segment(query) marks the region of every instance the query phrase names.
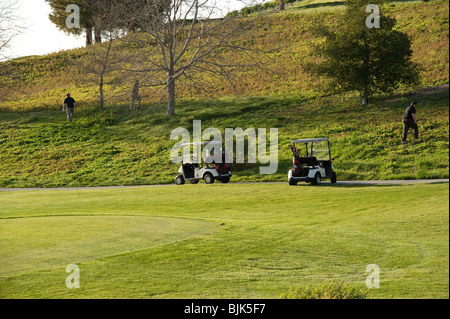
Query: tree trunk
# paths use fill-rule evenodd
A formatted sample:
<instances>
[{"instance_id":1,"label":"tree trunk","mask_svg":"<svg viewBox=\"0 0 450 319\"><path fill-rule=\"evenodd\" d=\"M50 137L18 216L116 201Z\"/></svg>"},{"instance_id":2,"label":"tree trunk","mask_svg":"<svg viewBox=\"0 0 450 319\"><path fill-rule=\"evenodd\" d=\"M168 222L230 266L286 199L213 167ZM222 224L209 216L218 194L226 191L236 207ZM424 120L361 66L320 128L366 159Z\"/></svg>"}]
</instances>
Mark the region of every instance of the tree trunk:
<instances>
[{"instance_id":1,"label":"tree trunk","mask_svg":"<svg viewBox=\"0 0 450 319\"><path fill-rule=\"evenodd\" d=\"M92 30L91 28L87 28L86 31L86 47L92 45Z\"/></svg>"},{"instance_id":2,"label":"tree trunk","mask_svg":"<svg viewBox=\"0 0 450 319\"><path fill-rule=\"evenodd\" d=\"M95 30L94 33L95 39L95 43L101 43L102 41L101 31L99 29L98 31L96 27L94 30Z\"/></svg>"},{"instance_id":3,"label":"tree trunk","mask_svg":"<svg viewBox=\"0 0 450 319\"><path fill-rule=\"evenodd\" d=\"M280 6L279 7L280 11L286 10L285 9L285 0L280 0Z\"/></svg>"},{"instance_id":4,"label":"tree trunk","mask_svg":"<svg viewBox=\"0 0 450 319\"><path fill-rule=\"evenodd\" d=\"M365 90L360 92L360 104L364 105L368 105L369 103L368 94L367 90Z\"/></svg>"},{"instance_id":5,"label":"tree trunk","mask_svg":"<svg viewBox=\"0 0 450 319\"><path fill-rule=\"evenodd\" d=\"M104 97L103 84L104 80L103 79L103 75L102 75L100 80L99 91L100 105L100 109L103 109L104 107Z\"/></svg>"},{"instance_id":6,"label":"tree trunk","mask_svg":"<svg viewBox=\"0 0 450 319\"><path fill-rule=\"evenodd\" d=\"M103 109L104 107L104 89L103 91L105 75L107 74L107 69L108 59L110 55L113 39L110 39L109 43L104 60L103 61L102 70L100 74L99 94L100 96L100 108Z\"/></svg>"},{"instance_id":7,"label":"tree trunk","mask_svg":"<svg viewBox=\"0 0 450 319\"><path fill-rule=\"evenodd\" d=\"M168 103L167 116L171 117L176 114L175 113L175 81L173 77L174 76L169 76L168 93Z\"/></svg>"}]
</instances>

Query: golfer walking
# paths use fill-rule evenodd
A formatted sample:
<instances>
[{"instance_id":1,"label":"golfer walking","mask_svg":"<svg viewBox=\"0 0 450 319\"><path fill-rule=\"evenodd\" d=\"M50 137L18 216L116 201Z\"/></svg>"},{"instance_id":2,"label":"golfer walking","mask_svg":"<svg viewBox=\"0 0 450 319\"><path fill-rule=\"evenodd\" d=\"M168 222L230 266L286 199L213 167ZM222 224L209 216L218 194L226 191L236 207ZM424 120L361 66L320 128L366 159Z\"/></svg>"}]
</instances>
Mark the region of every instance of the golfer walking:
<instances>
[{"instance_id":1,"label":"golfer walking","mask_svg":"<svg viewBox=\"0 0 450 319\"><path fill-rule=\"evenodd\" d=\"M69 95L71 94L67 94L67 98L64 101L63 110L63 112L65 108L67 113L67 118L69 122L71 122L73 121L75 105L76 101Z\"/></svg>"},{"instance_id":2,"label":"golfer walking","mask_svg":"<svg viewBox=\"0 0 450 319\"><path fill-rule=\"evenodd\" d=\"M407 139L408 132L410 128L414 129L415 137L416 140L420 139L419 138L419 131L417 123L416 112L416 110L417 102L414 101L407 107L403 116L403 128L402 143L405 144Z\"/></svg>"}]
</instances>

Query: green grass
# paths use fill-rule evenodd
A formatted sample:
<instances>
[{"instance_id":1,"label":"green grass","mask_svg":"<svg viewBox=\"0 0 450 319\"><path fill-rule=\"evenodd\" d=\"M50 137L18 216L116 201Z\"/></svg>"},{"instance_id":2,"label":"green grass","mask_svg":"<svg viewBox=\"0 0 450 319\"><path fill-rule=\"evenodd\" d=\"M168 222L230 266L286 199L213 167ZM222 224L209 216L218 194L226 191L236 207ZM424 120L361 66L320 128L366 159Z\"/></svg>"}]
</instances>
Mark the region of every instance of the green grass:
<instances>
[{"instance_id":1,"label":"green grass","mask_svg":"<svg viewBox=\"0 0 450 319\"><path fill-rule=\"evenodd\" d=\"M212 223L190 219L132 216L73 216L68 220L66 216L53 216L22 218L8 220L2 226L3 231L2 240L4 247L1 254L2 264L1 277L54 267L55 261L70 264L70 260L84 261L119 254L123 252L165 245L194 237L206 235L214 231ZM9 231L21 229L19 233ZM26 243L26 250L23 249Z\"/></svg>"},{"instance_id":2,"label":"green grass","mask_svg":"<svg viewBox=\"0 0 450 319\"><path fill-rule=\"evenodd\" d=\"M308 98L279 98L271 97L226 99L200 102L188 101L178 104L176 117L169 119L163 114L150 108L131 114L125 106L108 107L105 111L82 108L76 111L75 121L69 125L62 111L41 111L21 113L14 112L0 113L0 187L62 187L163 184L172 183L178 167L170 161L170 150L175 141L170 141L170 133L174 128L183 127L192 130L193 120L202 120L202 130L212 127L222 130L226 128L279 128L279 168L275 175L259 175L259 165L234 165L233 181L285 181L288 171L292 164L292 154L288 148L290 141L297 138L327 137L331 139L334 162L339 180L406 179L448 178L449 166L448 86L438 90L420 90L412 97L401 95L375 97L369 107L359 106L354 96L349 95ZM419 102L418 113L421 141L413 142L412 131L407 146L400 144L402 129L401 118L405 108L413 98Z\"/></svg>"},{"instance_id":3,"label":"green grass","mask_svg":"<svg viewBox=\"0 0 450 319\"><path fill-rule=\"evenodd\" d=\"M449 184L426 184L394 186L352 186L324 184L318 187L303 185L293 187L283 184L233 184L169 186L122 189L54 190L1 192L0 232L1 250L0 298L281 298L293 287L317 286L327 281L344 282L359 290L365 290L366 268L370 263L380 266L380 289L369 290L366 298L448 298ZM73 262L81 268L81 289L68 290L65 285L67 265Z\"/></svg>"},{"instance_id":4,"label":"green grass","mask_svg":"<svg viewBox=\"0 0 450 319\"><path fill-rule=\"evenodd\" d=\"M352 286L343 282L328 281L330 282L325 282L318 286L309 285L305 287L291 287L288 293L283 294L282 297L284 299L365 299L368 292L368 289L359 289L359 290Z\"/></svg>"},{"instance_id":5,"label":"green grass","mask_svg":"<svg viewBox=\"0 0 450 319\"><path fill-rule=\"evenodd\" d=\"M404 88L395 94L374 96L369 107L359 106L355 94L335 95L321 92L322 80L309 77L301 66L310 59L312 37L310 29L316 18L336 26L342 6L338 1L303 1L292 5L283 13L266 17L248 43L252 49L281 49L271 55L273 74L251 73L239 74L238 95L224 87L220 79L204 77L215 97L213 101L180 85L176 116L167 119L160 107L153 105L154 96L144 90L144 109L130 113L125 99L110 100L104 111L96 108L97 87L88 83L82 71L69 67L68 60L84 59L85 49L72 50L41 57L27 57L0 64L18 76L14 79L0 76L0 187L66 187L156 184L172 183L178 167L169 161L171 131L179 126L192 130L192 120L202 120L202 128L279 128L279 169L275 175L261 176L258 165L234 165L232 181L279 181L283 184L230 184L170 186L121 189L78 189L0 192L0 298L275 298L304 296L304 290L322 293L323 282L342 282L358 292L365 290L366 266L377 263L381 271L381 288L368 290L367 298L448 298L449 185L358 186L334 185L288 187L286 179L293 158L287 146L293 138L326 137L331 138L335 169L340 180L449 178L449 127L448 84L434 89L435 85L448 83L448 1L439 0L426 3L390 3L386 10L398 19L398 28L408 33L413 40L414 60L422 63L422 89ZM401 116L411 99L419 101L418 113L421 141L401 145ZM60 110L62 99L69 89L79 102L74 123L69 124ZM67 265L73 263L81 268L81 290L68 290L65 285Z\"/></svg>"},{"instance_id":6,"label":"green grass","mask_svg":"<svg viewBox=\"0 0 450 319\"><path fill-rule=\"evenodd\" d=\"M274 73L251 73L238 74L237 96L235 91L227 91L220 79L205 77L214 99L208 101L208 95L200 95L180 85L177 90L179 99L176 108L177 115L170 120L164 114L164 106L155 106L151 94L143 89L144 110L129 113L126 99L108 100L105 111L97 108L97 87L88 82L83 71L73 67L73 61L84 57L88 52L84 49L71 50L40 57L25 57L0 64L18 76L13 80L0 75L0 187L49 187L159 184L171 183L178 168L169 161L169 154L172 144L169 138L171 130L181 126L191 129L193 120L203 120L203 128L278 128L280 136L280 161L277 175L260 176L258 165L235 165L233 181L284 181L292 160L288 145L293 138L325 136L331 138L338 180L449 178L448 41L448 1L439 0L424 3L415 1L388 2L386 11L397 18L398 28L411 36L415 61L423 64L422 83L426 89L405 88L392 95L374 96L369 107L358 106L356 94L334 95L321 91L322 80L310 77L301 66L310 61L311 44L316 41L309 30L318 19L336 27L339 20L339 3L331 1L302 1L291 5L285 13L267 16L256 28L254 36L246 45L263 50L277 48L281 49L271 54L270 67ZM401 117L405 108L413 98L419 102L418 118L422 141L400 146ZM67 124L61 109L62 100L69 90L79 103L75 121L71 126ZM323 7L330 9L316 14L307 13ZM433 86L446 83L444 87L434 90ZM111 95L110 87L105 94Z\"/></svg>"}]
</instances>

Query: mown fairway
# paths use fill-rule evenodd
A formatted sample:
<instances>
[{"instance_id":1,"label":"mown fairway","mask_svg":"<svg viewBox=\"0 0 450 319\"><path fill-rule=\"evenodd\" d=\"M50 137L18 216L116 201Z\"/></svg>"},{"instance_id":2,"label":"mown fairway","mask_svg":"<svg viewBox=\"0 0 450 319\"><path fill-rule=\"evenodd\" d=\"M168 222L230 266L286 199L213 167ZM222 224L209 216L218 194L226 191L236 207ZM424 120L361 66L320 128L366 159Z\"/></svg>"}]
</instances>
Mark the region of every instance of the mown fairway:
<instances>
[{"instance_id":1,"label":"mown fairway","mask_svg":"<svg viewBox=\"0 0 450 319\"><path fill-rule=\"evenodd\" d=\"M316 284L333 279L342 280L364 290L368 264L379 265L381 273L381 288L369 290L368 298L448 298L449 278L449 184L436 184L385 186L357 186L324 184L317 188L304 184L294 187L284 184L253 184L196 185L111 189L51 190L0 192L0 232L0 298L278 298L292 286ZM81 289L69 290L65 285L67 265L75 263L81 268Z\"/></svg>"}]
</instances>

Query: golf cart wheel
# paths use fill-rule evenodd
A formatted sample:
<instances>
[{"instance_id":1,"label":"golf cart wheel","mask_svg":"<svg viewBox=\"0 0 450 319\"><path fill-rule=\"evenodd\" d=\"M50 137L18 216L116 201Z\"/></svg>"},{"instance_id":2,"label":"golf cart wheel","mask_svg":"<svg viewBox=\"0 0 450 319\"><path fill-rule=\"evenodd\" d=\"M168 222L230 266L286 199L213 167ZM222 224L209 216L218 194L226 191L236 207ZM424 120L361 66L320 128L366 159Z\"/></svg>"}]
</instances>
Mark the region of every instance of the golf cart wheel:
<instances>
[{"instance_id":1,"label":"golf cart wheel","mask_svg":"<svg viewBox=\"0 0 450 319\"><path fill-rule=\"evenodd\" d=\"M199 181L197 180L192 180L191 179L190 184L194 184L194 185L199 183Z\"/></svg>"},{"instance_id":2,"label":"golf cart wheel","mask_svg":"<svg viewBox=\"0 0 450 319\"><path fill-rule=\"evenodd\" d=\"M213 184L215 180L212 174L208 173L206 173L204 177L204 180L206 184Z\"/></svg>"},{"instance_id":3,"label":"golf cart wheel","mask_svg":"<svg viewBox=\"0 0 450 319\"><path fill-rule=\"evenodd\" d=\"M312 184L315 185L320 185L321 183L321 177L320 173L316 173L316 174L313 180L312 179Z\"/></svg>"},{"instance_id":4,"label":"golf cart wheel","mask_svg":"<svg viewBox=\"0 0 450 319\"><path fill-rule=\"evenodd\" d=\"M331 183L333 183L333 184L337 182L337 176L335 172L333 170L331 178Z\"/></svg>"},{"instance_id":5,"label":"golf cart wheel","mask_svg":"<svg viewBox=\"0 0 450 319\"><path fill-rule=\"evenodd\" d=\"M176 186L177 185L181 185L185 184L185 181L182 175L178 175L175 179Z\"/></svg>"},{"instance_id":6,"label":"golf cart wheel","mask_svg":"<svg viewBox=\"0 0 450 319\"><path fill-rule=\"evenodd\" d=\"M289 184L290 186L294 186L298 184L299 183L293 180L289 180Z\"/></svg>"},{"instance_id":7,"label":"golf cart wheel","mask_svg":"<svg viewBox=\"0 0 450 319\"><path fill-rule=\"evenodd\" d=\"M224 179L219 180L223 183L226 184L230 182L230 177L228 177Z\"/></svg>"}]
</instances>

